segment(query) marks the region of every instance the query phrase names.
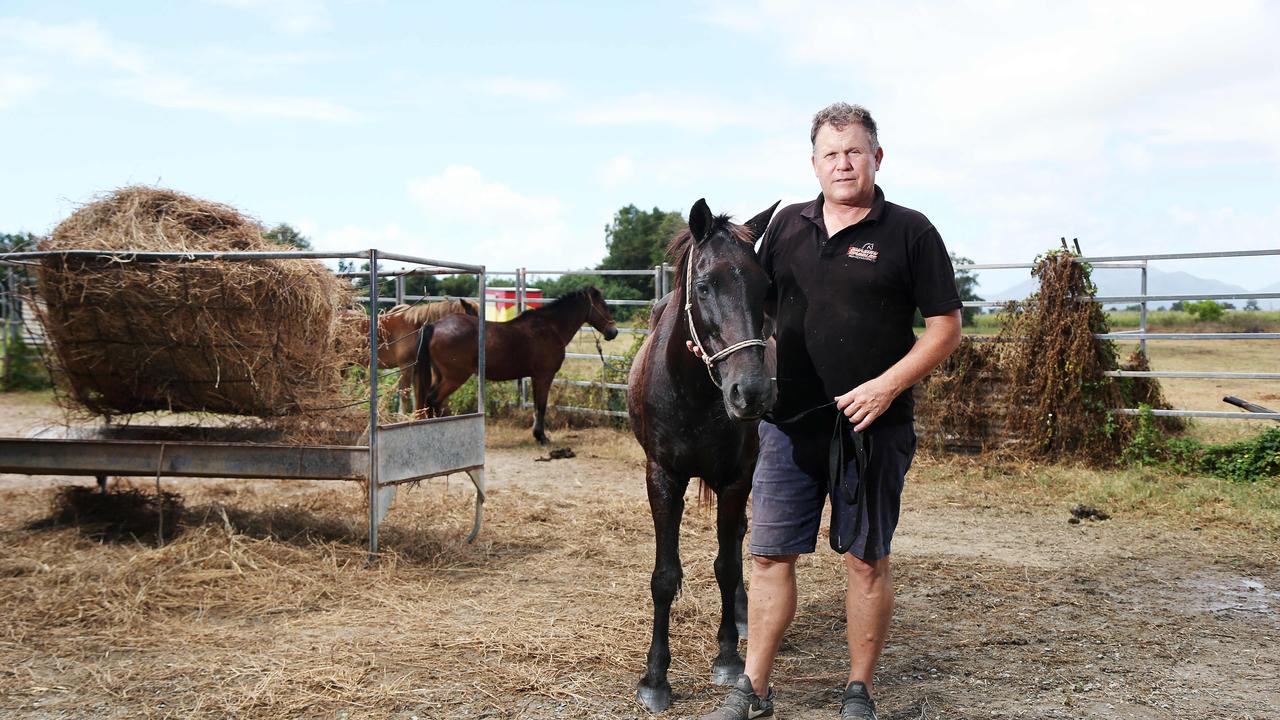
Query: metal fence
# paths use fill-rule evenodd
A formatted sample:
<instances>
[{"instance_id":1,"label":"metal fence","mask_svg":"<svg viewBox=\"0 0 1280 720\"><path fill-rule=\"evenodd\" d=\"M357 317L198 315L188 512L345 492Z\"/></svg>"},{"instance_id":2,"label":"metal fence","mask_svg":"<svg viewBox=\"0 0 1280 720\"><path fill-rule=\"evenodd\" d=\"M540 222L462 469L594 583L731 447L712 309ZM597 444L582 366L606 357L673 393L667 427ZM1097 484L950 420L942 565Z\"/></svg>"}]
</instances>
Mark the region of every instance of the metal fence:
<instances>
[{"instance_id":1,"label":"metal fence","mask_svg":"<svg viewBox=\"0 0 1280 720\"><path fill-rule=\"evenodd\" d=\"M1075 261L1103 269L1129 269L1139 272L1139 295L1095 296L1094 301L1105 305L1122 303L1137 304L1139 308L1139 327L1137 331L1096 334L1097 339L1137 341L1139 347L1145 354L1148 341L1189 340L1250 341L1280 340L1280 333L1259 332L1255 333L1154 333L1149 331L1149 304L1170 301L1280 299L1280 292L1148 294L1149 270L1153 261L1171 261L1280 256L1280 249L1259 250L1081 257ZM515 277L517 312L526 309L525 296L529 277L561 276L565 275L642 276L653 278L654 302L671 290L670 266L665 264L645 270L518 270L490 272L491 276ZM1137 371L1117 370L1106 373L1113 377L1130 377L1280 381L1280 373L1270 372L1198 371ZM1280 412L1244 412L1197 409L1151 410L1154 415L1249 420L1280 420ZM967 263L954 266L957 271L1004 269L1032 269L1035 263ZM622 392L628 388L625 383L604 383L556 378L555 383L562 385L605 387L609 392ZM557 405L558 410L626 418L626 412ZM967 301L962 304L968 308L989 308L1006 306L1005 301ZM651 301L609 300L614 305L644 305ZM597 355L581 353L566 353L567 358L597 359ZM521 406L528 406L527 395L522 383L520 390ZM603 355L599 358L606 361L620 361L626 358L614 355ZM1122 414L1137 414L1138 408L1121 408L1116 411ZM648 334L645 328L619 329L638 334Z\"/></svg>"},{"instance_id":2,"label":"metal fence","mask_svg":"<svg viewBox=\"0 0 1280 720\"><path fill-rule=\"evenodd\" d=\"M1196 341L1255 341L1280 340L1280 333L1154 333L1149 331L1148 314L1150 304L1170 301L1280 299L1280 292L1202 293L1156 295L1148 293L1148 272L1152 262L1280 256L1280 249L1083 257L1076 260L1100 269L1129 269L1139 272L1139 294L1133 295L1097 296L1093 301L1105 304L1129 303L1139 305L1139 328L1135 331L1098 334L1097 339L1136 341L1145 353L1148 341L1189 340ZM530 279L565 275L644 277L652 280L653 300L606 299L612 306L648 306L666 294L672 287L671 266L664 264L641 270L532 270L524 268L487 272L488 277L514 278L516 313L527 310ZM1280 381L1280 372L1193 371L1134 371L1118 370L1107 373L1114 377L1132 377ZM446 299L442 296L406 295L405 278L417 274L448 274L441 270L380 271L379 277L393 280L394 296L376 298L376 304L398 304ZM1199 409L1152 410L1155 415L1254 420L1280 420L1280 413L1218 411ZM9 289L16 287L10 272L3 301L5 338L31 328L21 322L21 304ZM1034 263L972 263L956 265L958 271L1033 269ZM623 383L609 383L557 378L554 383L565 386L603 387L609 392L623 392L628 387ZM625 418L626 412L605 409L555 405L561 411ZM627 359L620 355L570 352L566 358L621 363ZM1005 301L967 301L962 304L968 308L989 308L1005 306ZM524 381L518 381L521 406L529 407L527 387ZM619 328L620 333L647 334L647 328ZM1137 408L1122 408L1119 413L1136 414ZM368 277L368 272L346 273L351 276ZM585 326L580 332L593 332Z\"/></svg>"},{"instance_id":3,"label":"metal fence","mask_svg":"<svg viewBox=\"0 0 1280 720\"><path fill-rule=\"evenodd\" d=\"M1098 296L1092 299L1101 304L1131 303L1139 305L1139 327L1137 331L1123 332L1095 333L1097 339L1138 341L1139 349L1145 354L1148 341L1185 340L1255 341L1280 340L1280 333L1259 332L1255 333L1149 333L1148 317L1149 303L1172 301L1280 299L1280 292L1205 293L1153 295L1148 293L1148 273L1151 261L1177 261L1234 258L1280 256L1280 249L1260 250L1080 257L1075 261L1103 269L1134 269L1140 272L1140 292L1136 295ZM1199 371L1139 371L1117 370L1106 372L1109 377L1123 377L1258 380L1280 381L1280 373L1263 372ZM1188 409L1152 409L1152 414L1159 416L1217 418L1252 420L1280 420L1280 412L1241 412ZM957 264L955 270L1030 269L1034 267L1032 263L993 264ZM980 308L1005 306L1004 301L967 301L962 304L966 307ZM1136 408L1121 408L1117 413L1131 415L1141 412Z\"/></svg>"},{"instance_id":4,"label":"metal fence","mask_svg":"<svg viewBox=\"0 0 1280 720\"><path fill-rule=\"evenodd\" d=\"M488 271L488 277L509 277L515 280L514 286L500 289L515 289L515 310L518 315L530 307L528 291L531 286L529 278L576 276L607 277L643 277L652 281L653 295L651 300L612 299L606 298L605 302L612 306L650 307L671 289L673 267L666 263L641 270L531 270L524 268L501 271ZM406 294L406 278L420 274L445 274L438 272L409 271L403 272L387 271L378 274L384 279L393 280L394 297L378 299L378 304L394 305L445 300L455 296ZM553 385L585 387L602 387L608 392L626 392L627 384L566 379L558 377L553 380ZM549 407L562 411L622 418L628 417L626 412L613 410L556 404ZM615 354L566 352L565 359L596 360L603 362L625 362L627 357ZM528 396L528 383L523 379L517 381L518 402L523 409L533 408ZM648 328L618 327L619 334L648 335ZM579 329L579 334L589 334L595 331L585 326ZM366 277L369 273L341 273L353 277ZM471 296L464 299L480 301L479 297ZM368 297L360 297L361 302L368 303ZM552 301L554 297L544 297L540 300Z\"/></svg>"}]
</instances>

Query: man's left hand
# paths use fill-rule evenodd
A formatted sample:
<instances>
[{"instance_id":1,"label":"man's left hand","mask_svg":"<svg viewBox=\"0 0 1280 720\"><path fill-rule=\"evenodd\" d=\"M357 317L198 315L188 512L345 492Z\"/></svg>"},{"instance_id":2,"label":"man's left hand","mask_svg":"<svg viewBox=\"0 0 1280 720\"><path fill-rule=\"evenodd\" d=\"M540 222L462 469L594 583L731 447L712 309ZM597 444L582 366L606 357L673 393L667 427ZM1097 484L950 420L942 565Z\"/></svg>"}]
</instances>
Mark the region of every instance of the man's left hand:
<instances>
[{"instance_id":1,"label":"man's left hand","mask_svg":"<svg viewBox=\"0 0 1280 720\"><path fill-rule=\"evenodd\" d=\"M874 420L888 409L899 391L892 381L881 376L864 383L835 399L837 409L842 412L854 426L854 430L860 432L868 428Z\"/></svg>"}]
</instances>

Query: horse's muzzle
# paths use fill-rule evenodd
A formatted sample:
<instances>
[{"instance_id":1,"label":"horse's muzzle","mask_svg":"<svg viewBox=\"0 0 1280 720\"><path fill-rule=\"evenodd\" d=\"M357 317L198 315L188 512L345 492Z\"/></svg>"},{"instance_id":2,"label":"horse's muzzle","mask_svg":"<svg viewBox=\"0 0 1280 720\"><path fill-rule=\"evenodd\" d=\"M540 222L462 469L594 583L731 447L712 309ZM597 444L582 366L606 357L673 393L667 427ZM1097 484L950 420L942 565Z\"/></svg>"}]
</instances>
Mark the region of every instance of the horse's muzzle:
<instances>
[{"instance_id":1,"label":"horse's muzzle","mask_svg":"<svg viewBox=\"0 0 1280 720\"><path fill-rule=\"evenodd\" d=\"M611 324L604 329L603 334L606 341L610 341L616 338L618 334L618 331L616 325Z\"/></svg>"},{"instance_id":2,"label":"horse's muzzle","mask_svg":"<svg viewBox=\"0 0 1280 720\"><path fill-rule=\"evenodd\" d=\"M741 421L757 420L771 409L774 401L774 385L769 377L752 377L726 383L722 386L726 409L731 418Z\"/></svg>"}]
</instances>

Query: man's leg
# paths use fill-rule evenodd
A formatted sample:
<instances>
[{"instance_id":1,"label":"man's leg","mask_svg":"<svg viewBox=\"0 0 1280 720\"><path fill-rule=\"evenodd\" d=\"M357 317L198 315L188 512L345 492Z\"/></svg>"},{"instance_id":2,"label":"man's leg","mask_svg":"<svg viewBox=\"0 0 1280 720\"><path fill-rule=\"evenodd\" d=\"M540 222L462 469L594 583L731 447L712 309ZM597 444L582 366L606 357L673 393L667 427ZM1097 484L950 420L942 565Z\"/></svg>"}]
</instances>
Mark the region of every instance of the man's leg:
<instances>
[{"instance_id":1,"label":"man's leg","mask_svg":"<svg viewBox=\"0 0 1280 720\"><path fill-rule=\"evenodd\" d=\"M848 680L864 682L868 692L872 692L872 677L885 643L894 603L894 591L889 556L868 562L846 552L844 559L847 575L846 610L848 647L850 656L850 672ZM755 602L753 573L751 602ZM751 663L749 651L747 665L750 673ZM754 624L749 631L755 632ZM753 643L756 636L750 635Z\"/></svg>"},{"instance_id":2,"label":"man's leg","mask_svg":"<svg viewBox=\"0 0 1280 720\"><path fill-rule=\"evenodd\" d=\"M759 697L767 697L769 680L783 634L794 618L797 601L795 566L798 555L774 556L753 555L748 604L748 637L745 673L751 678L753 688Z\"/></svg>"}]
</instances>

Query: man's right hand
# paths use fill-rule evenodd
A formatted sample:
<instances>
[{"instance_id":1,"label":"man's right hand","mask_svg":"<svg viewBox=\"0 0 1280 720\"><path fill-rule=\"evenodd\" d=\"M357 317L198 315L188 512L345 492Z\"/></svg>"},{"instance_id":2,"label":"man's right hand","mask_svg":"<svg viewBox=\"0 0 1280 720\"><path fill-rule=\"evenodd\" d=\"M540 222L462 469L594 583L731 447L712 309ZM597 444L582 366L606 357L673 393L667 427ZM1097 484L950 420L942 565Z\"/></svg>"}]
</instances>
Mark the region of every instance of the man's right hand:
<instances>
[{"instance_id":1,"label":"man's right hand","mask_svg":"<svg viewBox=\"0 0 1280 720\"><path fill-rule=\"evenodd\" d=\"M700 359L704 359L704 356L702 350L696 346L694 344L691 340L686 340L686 349Z\"/></svg>"}]
</instances>

